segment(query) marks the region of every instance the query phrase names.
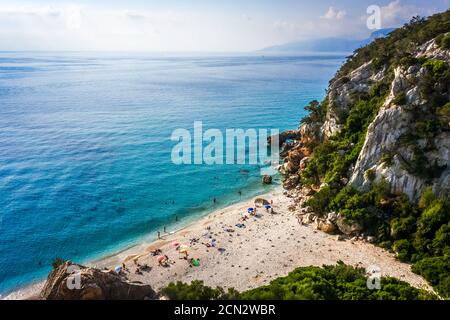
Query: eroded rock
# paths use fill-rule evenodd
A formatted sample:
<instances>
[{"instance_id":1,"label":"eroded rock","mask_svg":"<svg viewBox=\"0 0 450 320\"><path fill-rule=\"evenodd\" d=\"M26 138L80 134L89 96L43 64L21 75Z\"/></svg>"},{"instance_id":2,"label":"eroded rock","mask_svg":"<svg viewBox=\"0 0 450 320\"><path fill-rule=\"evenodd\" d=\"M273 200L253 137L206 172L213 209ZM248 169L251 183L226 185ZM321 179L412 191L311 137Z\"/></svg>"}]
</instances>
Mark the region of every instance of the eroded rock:
<instances>
[{"instance_id":1,"label":"eroded rock","mask_svg":"<svg viewBox=\"0 0 450 320\"><path fill-rule=\"evenodd\" d=\"M40 294L41 298L47 300L133 300L156 299L157 295L150 285L131 283L125 280L113 271L95 269L67 261L61 265L50 273L44 286Z\"/></svg>"}]
</instances>

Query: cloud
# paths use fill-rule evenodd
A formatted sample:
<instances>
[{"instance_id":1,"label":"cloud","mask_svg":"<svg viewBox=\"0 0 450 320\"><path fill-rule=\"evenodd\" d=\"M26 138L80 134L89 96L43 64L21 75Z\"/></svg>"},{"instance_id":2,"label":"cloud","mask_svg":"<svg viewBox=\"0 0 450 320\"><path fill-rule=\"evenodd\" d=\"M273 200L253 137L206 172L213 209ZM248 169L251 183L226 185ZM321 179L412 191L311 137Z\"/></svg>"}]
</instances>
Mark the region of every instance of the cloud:
<instances>
[{"instance_id":1,"label":"cloud","mask_svg":"<svg viewBox=\"0 0 450 320\"><path fill-rule=\"evenodd\" d=\"M252 17L246 14L242 14L241 18L242 18L243 21L247 21L247 22L252 20Z\"/></svg>"},{"instance_id":2,"label":"cloud","mask_svg":"<svg viewBox=\"0 0 450 320\"><path fill-rule=\"evenodd\" d=\"M150 5L136 9L132 5L110 6L88 4L84 2L78 5L76 0L70 2L35 5L28 4L22 5L0 0L0 50L100 50L197 51L241 51L254 50L275 44L316 37L333 37L366 38L370 32L367 28L365 10L356 11L351 8L330 7L321 14L310 16L304 12L288 12L280 13L254 10L223 11L213 7L200 10L187 8L169 9L169 7L155 7ZM413 5L410 1L406 4L398 0L392 0L382 8L382 27L397 26L407 22L414 14L429 15L434 7L430 6Z\"/></svg>"},{"instance_id":3,"label":"cloud","mask_svg":"<svg viewBox=\"0 0 450 320\"><path fill-rule=\"evenodd\" d=\"M126 10L123 13L125 17L126 17L132 20L136 20L143 21L141 20L146 20L149 18L145 15L137 12Z\"/></svg>"},{"instance_id":4,"label":"cloud","mask_svg":"<svg viewBox=\"0 0 450 320\"><path fill-rule=\"evenodd\" d=\"M327 11L322 17L323 19L336 20L341 20L345 18L347 14L345 10L340 10L333 8L335 7L330 6Z\"/></svg>"},{"instance_id":5,"label":"cloud","mask_svg":"<svg viewBox=\"0 0 450 320\"><path fill-rule=\"evenodd\" d=\"M403 24L411 19L411 17L418 15L429 15L424 9L421 9L414 5L403 5L400 0L396 0L391 2L385 6L381 7L381 22L383 27L398 26Z\"/></svg>"}]
</instances>

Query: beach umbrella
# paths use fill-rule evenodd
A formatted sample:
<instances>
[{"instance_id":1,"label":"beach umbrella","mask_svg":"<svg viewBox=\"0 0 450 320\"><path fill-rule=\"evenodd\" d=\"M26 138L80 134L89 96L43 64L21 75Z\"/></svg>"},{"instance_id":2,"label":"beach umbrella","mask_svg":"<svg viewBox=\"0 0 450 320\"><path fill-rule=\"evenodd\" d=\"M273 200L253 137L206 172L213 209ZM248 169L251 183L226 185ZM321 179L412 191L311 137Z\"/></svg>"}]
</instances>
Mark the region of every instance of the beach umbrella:
<instances>
[{"instance_id":1,"label":"beach umbrella","mask_svg":"<svg viewBox=\"0 0 450 320\"><path fill-rule=\"evenodd\" d=\"M271 205L265 205L266 210L267 209L270 209L271 207Z\"/></svg>"},{"instance_id":2,"label":"beach umbrella","mask_svg":"<svg viewBox=\"0 0 450 320\"><path fill-rule=\"evenodd\" d=\"M248 211L254 211L254 208L248 208Z\"/></svg>"},{"instance_id":3,"label":"beach umbrella","mask_svg":"<svg viewBox=\"0 0 450 320\"><path fill-rule=\"evenodd\" d=\"M115 270L116 273L120 273L122 270L122 266L116 266L114 270Z\"/></svg>"},{"instance_id":4,"label":"beach umbrella","mask_svg":"<svg viewBox=\"0 0 450 320\"><path fill-rule=\"evenodd\" d=\"M196 267L200 266L200 261L197 259L193 259L192 261L192 265Z\"/></svg>"}]
</instances>

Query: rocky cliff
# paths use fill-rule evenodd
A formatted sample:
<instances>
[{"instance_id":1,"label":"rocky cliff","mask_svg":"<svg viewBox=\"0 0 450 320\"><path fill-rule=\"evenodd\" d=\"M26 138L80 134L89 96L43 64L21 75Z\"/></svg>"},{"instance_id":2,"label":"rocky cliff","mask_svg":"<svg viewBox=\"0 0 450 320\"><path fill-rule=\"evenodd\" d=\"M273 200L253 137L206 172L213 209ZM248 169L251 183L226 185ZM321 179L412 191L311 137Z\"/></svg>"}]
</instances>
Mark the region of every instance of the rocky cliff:
<instances>
[{"instance_id":1,"label":"rocky cliff","mask_svg":"<svg viewBox=\"0 0 450 320\"><path fill-rule=\"evenodd\" d=\"M49 300L131 300L154 299L158 296L150 286L137 283L130 283L114 272L109 270L101 270L72 263L69 260L58 267L50 273L40 295L42 299Z\"/></svg>"},{"instance_id":2,"label":"rocky cliff","mask_svg":"<svg viewBox=\"0 0 450 320\"><path fill-rule=\"evenodd\" d=\"M413 271L425 277L443 297L450 297L450 98L450 10L425 19L415 17L408 24L356 51L340 69L330 82L326 97L323 102L313 101L305 108L309 112L297 130L289 132L281 145L284 162L279 168L284 177L283 185L292 198L297 198L299 222L314 223L318 229L328 233L340 233L339 240L345 240L348 236L375 243L396 253L399 259L412 264Z\"/></svg>"},{"instance_id":3,"label":"rocky cliff","mask_svg":"<svg viewBox=\"0 0 450 320\"><path fill-rule=\"evenodd\" d=\"M299 184L307 162L313 152L312 146L336 137L344 126L352 109L376 87L386 83L388 91L364 134L364 140L356 159L340 178L343 185L349 184L362 191L368 190L371 185L382 180L388 181L392 194L405 194L416 203L426 186L431 186L437 195L447 195L450 188L450 149L449 112L450 84L445 76L449 66L450 50L440 47L437 43L438 36L420 45L405 58L393 65L387 63L377 67L375 59L365 61L355 69L345 72L339 72L335 78L331 80L326 98L321 107L327 109L322 120L303 123L297 131L299 138L289 147L284 146L285 161L280 170L286 176L285 187L291 189ZM340 156L343 160L348 152L355 151L351 148L342 148ZM323 175L318 184L329 182ZM295 133L291 131L289 135L295 137Z\"/></svg>"}]
</instances>

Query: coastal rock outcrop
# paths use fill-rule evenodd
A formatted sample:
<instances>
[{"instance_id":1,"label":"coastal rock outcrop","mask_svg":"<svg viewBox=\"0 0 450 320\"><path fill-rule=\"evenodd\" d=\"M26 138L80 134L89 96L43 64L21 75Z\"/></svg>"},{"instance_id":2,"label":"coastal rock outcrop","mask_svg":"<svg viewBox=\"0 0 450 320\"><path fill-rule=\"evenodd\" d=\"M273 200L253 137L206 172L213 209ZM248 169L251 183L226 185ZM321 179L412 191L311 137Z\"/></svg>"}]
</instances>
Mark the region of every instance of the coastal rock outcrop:
<instances>
[{"instance_id":1,"label":"coastal rock outcrop","mask_svg":"<svg viewBox=\"0 0 450 320\"><path fill-rule=\"evenodd\" d=\"M385 70L375 73L372 66L372 61L369 61L347 75L342 77L337 77L331 80L327 96L327 102L329 107L326 114L325 120L321 127L322 136L326 139L339 132L345 120L345 116L353 105L355 101L353 97L355 93L367 93L369 90L372 83L377 80L383 77Z\"/></svg>"},{"instance_id":2,"label":"coastal rock outcrop","mask_svg":"<svg viewBox=\"0 0 450 320\"><path fill-rule=\"evenodd\" d=\"M405 193L413 201L417 201L424 188L431 185L435 194L445 196L450 191L450 133L447 129L440 132L431 132L432 128L423 127L433 122L429 116L435 102L423 94L424 89L432 76L429 69L418 63L409 67L399 66L395 69L390 92L374 121L369 125L363 147L359 155L350 179L350 183L361 190L367 190L373 182L384 180L388 182L392 193L397 194ZM442 49L437 53L431 49L434 45L428 44L425 56L436 57L447 56L442 54ZM449 83L443 88L439 89L443 95L449 95ZM373 173L370 178L366 174L369 170ZM414 136L418 137L413 141ZM420 168L418 162L420 158Z\"/></svg>"},{"instance_id":3,"label":"coastal rock outcrop","mask_svg":"<svg viewBox=\"0 0 450 320\"><path fill-rule=\"evenodd\" d=\"M417 48L408 60L402 64L389 69L389 65L379 68L374 67L374 61L370 60L346 74L339 73L330 82L327 95L322 105L326 112L322 121L306 122L302 123L298 130L291 130L279 136L293 138L290 148L284 153L284 162L279 171L285 176L283 184L286 189L293 190L301 181L301 174L311 159L314 146L326 141L340 132L350 111L361 96L367 95L378 85L383 83L389 86L389 91L374 119L368 127L363 144L355 163L351 164L346 176L339 180L344 185L348 184L362 191L368 190L373 184L383 180L387 182L392 193L398 195L405 193L411 201L417 202L422 191L430 185L437 196L446 196L450 190L450 120L449 105L444 103L450 99L450 84L437 81L442 68L440 62L449 65L450 50L441 48L436 44L436 40L432 39ZM438 129L433 113L437 112L441 122L448 125ZM345 158L345 150L342 150L342 157ZM435 112L436 106L441 108Z\"/></svg>"},{"instance_id":4,"label":"coastal rock outcrop","mask_svg":"<svg viewBox=\"0 0 450 320\"><path fill-rule=\"evenodd\" d=\"M109 270L101 270L84 266L67 261L50 273L40 295L42 299L49 300L131 300L154 299L158 296L150 286L137 283L132 283L128 282L114 272Z\"/></svg>"},{"instance_id":5,"label":"coastal rock outcrop","mask_svg":"<svg viewBox=\"0 0 450 320\"><path fill-rule=\"evenodd\" d=\"M341 232L346 235L350 236L359 235L362 230L363 230L363 226L362 226L356 222L352 222L346 221L345 217L339 216L336 221L336 224L340 232Z\"/></svg>"}]
</instances>

